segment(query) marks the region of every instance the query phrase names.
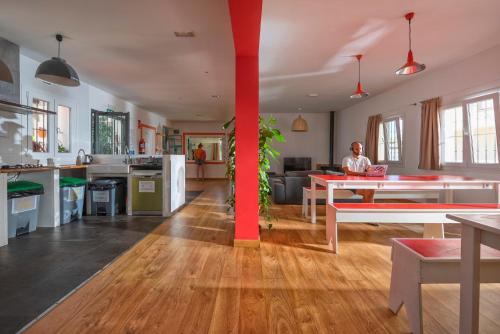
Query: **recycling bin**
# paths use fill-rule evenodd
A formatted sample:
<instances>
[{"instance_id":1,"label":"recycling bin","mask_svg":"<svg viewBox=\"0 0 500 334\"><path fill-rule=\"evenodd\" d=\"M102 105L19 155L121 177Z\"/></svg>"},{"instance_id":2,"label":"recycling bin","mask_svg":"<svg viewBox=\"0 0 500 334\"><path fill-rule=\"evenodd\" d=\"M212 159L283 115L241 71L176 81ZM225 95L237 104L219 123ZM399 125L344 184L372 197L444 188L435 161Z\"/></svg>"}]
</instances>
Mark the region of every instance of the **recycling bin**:
<instances>
[{"instance_id":1,"label":"recycling bin","mask_svg":"<svg viewBox=\"0 0 500 334\"><path fill-rule=\"evenodd\" d=\"M11 238L32 232L36 230L38 222L40 197L44 192L43 185L28 181L14 181L12 182L8 182L7 188L8 202L8 237Z\"/></svg>"},{"instance_id":2,"label":"recycling bin","mask_svg":"<svg viewBox=\"0 0 500 334\"><path fill-rule=\"evenodd\" d=\"M84 202L85 193L85 189L87 182L87 180L79 178L69 177L64 177L60 179L60 225L66 224L74 220L80 219L82 218Z\"/></svg>"},{"instance_id":3,"label":"recycling bin","mask_svg":"<svg viewBox=\"0 0 500 334\"><path fill-rule=\"evenodd\" d=\"M124 181L117 179L101 179L89 183L88 186L89 199L91 203L91 215L95 216L99 215L114 216L122 212L123 212L125 206L124 202Z\"/></svg>"}]
</instances>

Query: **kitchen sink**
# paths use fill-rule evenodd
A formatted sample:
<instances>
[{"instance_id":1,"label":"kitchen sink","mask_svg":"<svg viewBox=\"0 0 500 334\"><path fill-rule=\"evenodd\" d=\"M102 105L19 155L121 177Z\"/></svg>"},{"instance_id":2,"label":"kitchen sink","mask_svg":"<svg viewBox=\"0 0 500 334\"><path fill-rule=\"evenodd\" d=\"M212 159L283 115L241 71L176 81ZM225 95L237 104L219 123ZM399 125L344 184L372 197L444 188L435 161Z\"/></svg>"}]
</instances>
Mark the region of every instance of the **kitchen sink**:
<instances>
[{"instance_id":1,"label":"kitchen sink","mask_svg":"<svg viewBox=\"0 0 500 334\"><path fill-rule=\"evenodd\" d=\"M128 174L130 171L130 165L122 164L91 164L93 165L88 165L87 170L88 173L98 174L101 173L122 174Z\"/></svg>"},{"instance_id":2,"label":"kitchen sink","mask_svg":"<svg viewBox=\"0 0 500 334\"><path fill-rule=\"evenodd\" d=\"M134 164L129 166L134 170L162 170L162 165L160 164Z\"/></svg>"}]
</instances>

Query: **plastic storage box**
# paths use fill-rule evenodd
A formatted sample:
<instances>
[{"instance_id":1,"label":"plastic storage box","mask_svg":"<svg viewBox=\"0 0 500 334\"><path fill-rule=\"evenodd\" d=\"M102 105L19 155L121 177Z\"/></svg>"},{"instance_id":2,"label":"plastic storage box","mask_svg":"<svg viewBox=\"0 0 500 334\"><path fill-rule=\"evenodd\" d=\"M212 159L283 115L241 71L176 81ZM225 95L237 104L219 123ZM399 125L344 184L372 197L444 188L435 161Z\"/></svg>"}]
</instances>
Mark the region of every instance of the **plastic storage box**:
<instances>
[{"instance_id":1,"label":"plastic storage box","mask_svg":"<svg viewBox=\"0 0 500 334\"><path fill-rule=\"evenodd\" d=\"M89 200L91 201L91 215L101 215L114 216L122 212L124 207L124 181L117 179L102 179L88 183Z\"/></svg>"},{"instance_id":2,"label":"plastic storage box","mask_svg":"<svg viewBox=\"0 0 500 334\"><path fill-rule=\"evenodd\" d=\"M79 178L69 177L65 177L60 179L60 225L66 224L74 220L82 218L84 202L85 191L85 187L87 183L87 180Z\"/></svg>"},{"instance_id":3,"label":"plastic storage box","mask_svg":"<svg viewBox=\"0 0 500 334\"><path fill-rule=\"evenodd\" d=\"M38 223L38 219L40 195L44 193L43 185L28 181L16 181L14 182L8 182L7 190L8 196L8 236L9 238L35 231Z\"/></svg>"}]
</instances>

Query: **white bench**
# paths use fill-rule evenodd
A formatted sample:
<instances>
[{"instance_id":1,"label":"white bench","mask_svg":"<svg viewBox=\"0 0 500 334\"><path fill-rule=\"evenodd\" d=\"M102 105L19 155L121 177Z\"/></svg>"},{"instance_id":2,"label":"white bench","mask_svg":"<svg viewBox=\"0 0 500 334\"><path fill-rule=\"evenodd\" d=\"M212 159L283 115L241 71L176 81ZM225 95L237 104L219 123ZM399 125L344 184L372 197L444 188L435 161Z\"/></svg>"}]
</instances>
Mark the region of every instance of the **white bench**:
<instances>
[{"instance_id":1,"label":"white bench","mask_svg":"<svg viewBox=\"0 0 500 334\"><path fill-rule=\"evenodd\" d=\"M440 191L436 190L377 190L375 193L374 199L401 199L419 201L433 201L438 202L440 197ZM303 187L302 216L309 218L309 204L311 197L311 187ZM354 194L351 190L336 189L335 192L335 199L362 199L362 196ZM327 199L327 194L326 189L323 187L316 187L316 199Z\"/></svg>"},{"instance_id":2,"label":"white bench","mask_svg":"<svg viewBox=\"0 0 500 334\"><path fill-rule=\"evenodd\" d=\"M331 249L336 253L338 248L338 223L386 223L395 224L424 223L424 237L436 237L440 238L444 237L443 223L457 223L456 221L447 219L445 214L464 214L468 213L483 214L500 214L500 204L494 204L490 203L484 204L442 203L335 203L327 205L326 228L326 236L327 242Z\"/></svg>"},{"instance_id":3,"label":"white bench","mask_svg":"<svg viewBox=\"0 0 500 334\"><path fill-rule=\"evenodd\" d=\"M392 269L389 302L389 307L396 315L404 303L412 332L416 334L423 333L421 285L426 283L435 284L460 283L460 265L461 239L393 239L393 244L391 256L392 262ZM481 283L500 283L500 251L488 247L483 245L481 249L480 279Z\"/></svg>"}]
</instances>

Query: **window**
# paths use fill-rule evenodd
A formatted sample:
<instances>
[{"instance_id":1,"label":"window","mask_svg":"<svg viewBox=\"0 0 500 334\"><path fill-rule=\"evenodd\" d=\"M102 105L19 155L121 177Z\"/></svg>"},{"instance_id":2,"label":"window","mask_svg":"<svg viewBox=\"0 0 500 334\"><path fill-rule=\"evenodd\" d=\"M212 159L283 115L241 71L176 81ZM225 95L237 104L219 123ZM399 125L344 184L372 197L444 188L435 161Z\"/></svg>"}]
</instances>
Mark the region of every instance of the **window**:
<instances>
[{"instance_id":1,"label":"window","mask_svg":"<svg viewBox=\"0 0 500 334\"><path fill-rule=\"evenodd\" d=\"M462 106L445 109L441 112L442 134L442 141L443 145L442 154L442 159L443 163L463 163L463 144L464 140L463 113Z\"/></svg>"},{"instance_id":2,"label":"window","mask_svg":"<svg viewBox=\"0 0 500 334\"><path fill-rule=\"evenodd\" d=\"M49 136L48 125L48 115L40 113L33 113L32 116L32 152L49 152L49 145L48 140ZM33 98L32 102L32 106L38 108L38 109L49 110L49 102L38 98Z\"/></svg>"},{"instance_id":3,"label":"window","mask_svg":"<svg viewBox=\"0 0 500 334\"><path fill-rule=\"evenodd\" d=\"M384 120L380 125L378 143L378 162L395 163L402 163L402 149L403 127L403 118L399 116L393 117Z\"/></svg>"},{"instance_id":4,"label":"window","mask_svg":"<svg viewBox=\"0 0 500 334\"><path fill-rule=\"evenodd\" d=\"M62 153L70 153L70 126L71 108L63 105L58 105L57 112L57 130L56 128L57 136L57 152Z\"/></svg>"},{"instance_id":5,"label":"window","mask_svg":"<svg viewBox=\"0 0 500 334\"><path fill-rule=\"evenodd\" d=\"M384 128L384 124L382 123L381 122L379 126L378 143L378 152L377 157L378 155L378 161L385 161L385 143Z\"/></svg>"},{"instance_id":6,"label":"window","mask_svg":"<svg viewBox=\"0 0 500 334\"><path fill-rule=\"evenodd\" d=\"M443 109L440 116L441 126L441 155L443 164L488 165L494 165L499 163L497 144L498 138L496 126L500 119L498 108L498 94L496 93L464 101L462 105Z\"/></svg>"},{"instance_id":7,"label":"window","mask_svg":"<svg viewBox=\"0 0 500 334\"><path fill-rule=\"evenodd\" d=\"M120 112L104 112L92 110L92 154L125 154L125 147L128 147L129 143L129 114Z\"/></svg>"},{"instance_id":8,"label":"window","mask_svg":"<svg viewBox=\"0 0 500 334\"><path fill-rule=\"evenodd\" d=\"M467 108L468 126L470 141L472 160L473 163L488 164L498 164L497 143L495 121L495 117L494 98L489 98L468 103L467 104Z\"/></svg>"}]
</instances>

